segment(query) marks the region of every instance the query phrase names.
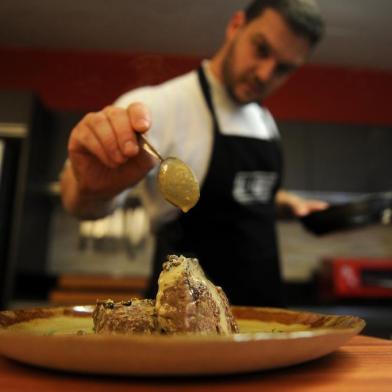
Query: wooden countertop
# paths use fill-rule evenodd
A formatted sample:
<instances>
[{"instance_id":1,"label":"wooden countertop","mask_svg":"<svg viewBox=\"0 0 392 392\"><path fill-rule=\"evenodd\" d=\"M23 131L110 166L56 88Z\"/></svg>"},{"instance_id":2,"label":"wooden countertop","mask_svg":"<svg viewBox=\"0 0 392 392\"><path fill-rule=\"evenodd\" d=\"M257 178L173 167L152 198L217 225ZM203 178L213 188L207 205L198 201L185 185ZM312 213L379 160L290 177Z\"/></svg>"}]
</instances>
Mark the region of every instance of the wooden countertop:
<instances>
[{"instance_id":1,"label":"wooden countertop","mask_svg":"<svg viewBox=\"0 0 392 392\"><path fill-rule=\"evenodd\" d=\"M202 390L211 391L240 391L259 392L280 391L345 392L366 392L370 391L385 392L392 390L392 341L362 336L357 336L337 351L323 358L289 368L239 375L208 377L156 378L118 377L79 375L40 369L20 364L0 356L0 391L9 392L18 391L63 392L61 391L86 392L108 391L112 392L127 391L155 392L198 391Z\"/></svg>"}]
</instances>

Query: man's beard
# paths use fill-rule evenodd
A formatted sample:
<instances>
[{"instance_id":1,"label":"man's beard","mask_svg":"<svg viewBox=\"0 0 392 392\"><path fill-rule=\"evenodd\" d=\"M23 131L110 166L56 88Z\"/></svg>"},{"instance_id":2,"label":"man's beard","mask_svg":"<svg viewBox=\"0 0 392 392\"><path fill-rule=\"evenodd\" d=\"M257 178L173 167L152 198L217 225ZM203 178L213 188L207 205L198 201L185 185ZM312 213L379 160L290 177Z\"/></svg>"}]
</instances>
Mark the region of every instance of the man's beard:
<instances>
[{"instance_id":1,"label":"man's beard","mask_svg":"<svg viewBox=\"0 0 392 392\"><path fill-rule=\"evenodd\" d=\"M224 84L226 90L231 98L238 104L243 105L254 102L260 103L265 96L265 91L266 87L264 83L260 82L256 77L249 72L238 76L235 75L233 71L233 67L235 55L235 40L229 48L227 53L223 61L222 72ZM255 96L245 100L238 97L235 91L236 84L246 82L254 86L258 93Z\"/></svg>"}]
</instances>

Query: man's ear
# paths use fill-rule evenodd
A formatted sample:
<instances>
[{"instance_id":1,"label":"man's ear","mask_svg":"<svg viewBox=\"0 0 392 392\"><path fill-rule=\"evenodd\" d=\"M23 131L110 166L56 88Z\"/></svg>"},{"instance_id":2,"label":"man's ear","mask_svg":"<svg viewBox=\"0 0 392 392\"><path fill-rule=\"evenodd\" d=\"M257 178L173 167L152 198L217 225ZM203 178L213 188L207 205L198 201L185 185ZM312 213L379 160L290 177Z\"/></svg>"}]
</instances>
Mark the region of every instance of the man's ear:
<instances>
[{"instance_id":1,"label":"man's ear","mask_svg":"<svg viewBox=\"0 0 392 392\"><path fill-rule=\"evenodd\" d=\"M239 29L241 29L246 23L246 19L245 12L243 11L238 11L233 14L233 15L227 26L226 31L226 38L230 40L233 36L235 36Z\"/></svg>"}]
</instances>

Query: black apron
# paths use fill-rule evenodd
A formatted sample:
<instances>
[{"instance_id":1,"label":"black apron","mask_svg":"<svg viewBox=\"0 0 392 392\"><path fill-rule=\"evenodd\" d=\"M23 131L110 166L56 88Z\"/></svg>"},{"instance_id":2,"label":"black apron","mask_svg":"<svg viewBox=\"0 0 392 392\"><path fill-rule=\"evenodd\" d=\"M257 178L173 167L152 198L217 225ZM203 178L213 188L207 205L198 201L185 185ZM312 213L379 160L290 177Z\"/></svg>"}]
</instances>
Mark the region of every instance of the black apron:
<instances>
[{"instance_id":1,"label":"black apron","mask_svg":"<svg viewBox=\"0 0 392 392\"><path fill-rule=\"evenodd\" d=\"M248 137L225 135L221 133L212 100L208 83L201 66L197 72L201 88L213 120L214 130L213 150L207 175L201 190L200 200L195 207L175 221L166 225L158 232L151 285L147 293L150 298L155 297L157 280L167 255L174 254L197 257L206 274L214 284L221 286L233 305L282 306L282 292L275 223L275 194L280 184L281 170L281 159L280 146L276 140L264 140Z\"/></svg>"}]
</instances>

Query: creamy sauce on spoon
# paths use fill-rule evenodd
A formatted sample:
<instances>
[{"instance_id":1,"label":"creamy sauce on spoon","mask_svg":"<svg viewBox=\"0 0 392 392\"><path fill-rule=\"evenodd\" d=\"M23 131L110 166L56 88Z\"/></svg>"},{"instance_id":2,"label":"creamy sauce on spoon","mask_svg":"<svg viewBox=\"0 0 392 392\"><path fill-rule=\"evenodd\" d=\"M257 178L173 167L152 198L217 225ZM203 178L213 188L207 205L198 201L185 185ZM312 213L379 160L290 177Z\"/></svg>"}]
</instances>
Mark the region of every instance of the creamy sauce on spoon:
<instances>
[{"instance_id":1,"label":"creamy sauce on spoon","mask_svg":"<svg viewBox=\"0 0 392 392\"><path fill-rule=\"evenodd\" d=\"M145 137L141 134L137 135L143 149L161 161L158 176L158 184L160 192L168 202L179 208L184 212L188 212L191 208L195 206L200 197L200 187L197 179L191 168L184 162L177 158L171 157L164 159Z\"/></svg>"},{"instance_id":2,"label":"creamy sauce on spoon","mask_svg":"<svg viewBox=\"0 0 392 392\"><path fill-rule=\"evenodd\" d=\"M158 176L158 181L159 189L165 199L182 210L184 212L188 212L191 208L195 206L199 199L200 195L199 183L191 168L178 158L169 157L163 160L160 165Z\"/></svg>"}]
</instances>

